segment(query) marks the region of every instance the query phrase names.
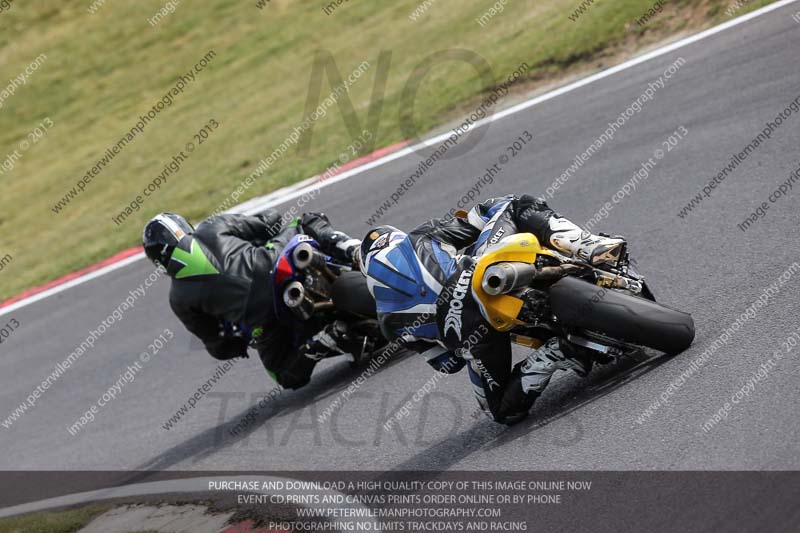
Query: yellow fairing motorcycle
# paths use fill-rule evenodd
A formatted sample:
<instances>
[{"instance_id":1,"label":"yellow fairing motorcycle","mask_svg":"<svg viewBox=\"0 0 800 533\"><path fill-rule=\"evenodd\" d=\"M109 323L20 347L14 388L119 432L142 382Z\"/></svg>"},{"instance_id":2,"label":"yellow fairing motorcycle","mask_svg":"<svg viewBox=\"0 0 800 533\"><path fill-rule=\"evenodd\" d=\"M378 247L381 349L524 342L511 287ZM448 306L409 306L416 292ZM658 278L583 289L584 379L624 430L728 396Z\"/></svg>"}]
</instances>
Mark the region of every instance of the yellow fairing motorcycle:
<instances>
[{"instance_id":1,"label":"yellow fairing motorcycle","mask_svg":"<svg viewBox=\"0 0 800 533\"><path fill-rule=\"evenodd\" d=\"M598 267L541 246L534 234L520 233L502 239L478 259L472 281L472 288L485 316L496 330L511 333L512 342L535 348L542 344L540 339L557 335L597 353L599 360L638 353L645 347L675 355L690 346L694 338L694 324L690 315L657 303L645 280L635 270L626 252L616 268L602 266Z\"/></svg>"}]
</instances>

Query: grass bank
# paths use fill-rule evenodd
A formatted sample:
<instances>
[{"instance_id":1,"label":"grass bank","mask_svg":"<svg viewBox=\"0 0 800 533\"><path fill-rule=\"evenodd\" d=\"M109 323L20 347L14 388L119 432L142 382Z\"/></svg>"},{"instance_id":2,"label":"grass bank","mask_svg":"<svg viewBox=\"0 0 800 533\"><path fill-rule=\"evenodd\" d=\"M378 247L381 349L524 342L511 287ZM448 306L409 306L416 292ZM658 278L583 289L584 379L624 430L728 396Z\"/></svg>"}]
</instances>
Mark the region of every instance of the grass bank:
<instances>
[{"instance_id":1,"label":"grass bank","mask_svg":"<svg viewBox=\"0 0 800 533\"><path fill-rule=\"evenodd\" d=\"M107 510L108 506L92 505L87 507L51 512L39 512L8 518L0 519L0 533L72 533L78 531L86 525L94 518Z\"/></svg>"},{"instance_id":2,"label":"grass bank","mask_svg":"<svg viewBox=\"0 0 800 533\"><path fill-rule=\"evenodd\" d=\"M281 0L237 0L112 2L105 0L64 0L60 2L15 2L0 14L0 83L23 76L11 94L0 94L0 181L0 256L14 256L0 274L0 299L97 261L139 242L142 224L157 211L174 210L198 220L230 200L232 191L272 153L281 152L240 196L239 202L324 171L352 144L352 130L369 126L371 131L360 152L393 144L410 136L401 118L404 87L418 81L412 129L422 133L457 117L524 63L529 66L514 90L521 93L620 60L670 36L698 30L729 19L728 7L741 4L736 16L771 2L767 1L673 0L539 0L534 3L518 0L461 2L446 0L348 1L331 10L329 1ZM344 79L362 69L338 104L353 104L344 114L336 103L327 107L301 151L293 144L283 153L279 148L304 119L315 64L335 66ZM425 73L426 60L435 50L466 49L477 64L490 67L482 79L468 62L441 58ZM382 97L379 121L367 122L376 76ZM328 76L320 77L321 102L333 91ZM169 104L147 116L169 94ZM57 213L53 207L74 193ZM145 198L145 188L159 186Z\"/></svg>"}]
</instances>

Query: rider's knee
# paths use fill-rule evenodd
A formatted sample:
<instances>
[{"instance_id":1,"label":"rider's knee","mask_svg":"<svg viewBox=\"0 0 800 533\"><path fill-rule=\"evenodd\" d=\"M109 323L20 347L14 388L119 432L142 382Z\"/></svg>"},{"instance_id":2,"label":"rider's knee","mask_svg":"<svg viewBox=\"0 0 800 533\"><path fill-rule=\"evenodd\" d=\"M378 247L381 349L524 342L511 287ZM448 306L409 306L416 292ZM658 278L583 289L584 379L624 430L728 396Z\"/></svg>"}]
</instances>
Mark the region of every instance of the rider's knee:
<instances>
[{"instance_id":1,"label":"rider's knee","mask_svg":"<svg viewBox=\"0 0 800 533\"><path fill-rule=\"evenodd\" d=\"M213 348L207 347L207 351L211 357L217 360L224 361L241 357L241 354L234 353L229 351L215 349Z\"/></svg>"},{"instance_id":2,"label":"rider's knee","mask_svg":"<svg viewBox=\"0 0 800 533\"><path fill-rule=\"evenodd\" d=\"M453 374L459 372L466 365L466 361L462 358L448 352L428 361L428 362L437 372L445 374Z\"/></svg>"},{"instance_id":3,"label":"rider's knee","mask_svg":"<svg viewBox=\"0 0 800 533\"><path fill-rule=\"evenodd\" d=\"M276 379L279 385L285 389L296 390L302 388L310 382L310 376L301 376L282 374L276 374Z\"/></svg>"},{"instance_id":4,"label":"rider's knee","mask_svg":"<svg viewBox=\"0 0 800 533\"><path fill-rule=\"evenodd\" d=\"M542 212L550 211L550 208L545 199L525 194L516 199L517 208L530 209L531 211Z\"/></svg>"},{"instance_id":5,"label":"rider's knee","mask_svg":"<svg viewBox=\"0 0 800 533\"><path fill-rule=\"evenodd\" d=\"M498 423L510 426L518 423L525 419L528 415L528 411L518 411L516 412L503 412L493 413L492 416L493 420Z\"/></svg>"},{"instance_id":6,"label":"rider's knee","mask_svg":"<svg viewBox=\"0 0 800 533\"><path fill-rule=\"evenodd\" d=\"M523 420L528 416L529 406L517 406L513 407L506 405L489 405L485 400L481 401L479 398L479 405L483 414L495 422L506 425L513 425Z\"/></svg>"}]
</instances>

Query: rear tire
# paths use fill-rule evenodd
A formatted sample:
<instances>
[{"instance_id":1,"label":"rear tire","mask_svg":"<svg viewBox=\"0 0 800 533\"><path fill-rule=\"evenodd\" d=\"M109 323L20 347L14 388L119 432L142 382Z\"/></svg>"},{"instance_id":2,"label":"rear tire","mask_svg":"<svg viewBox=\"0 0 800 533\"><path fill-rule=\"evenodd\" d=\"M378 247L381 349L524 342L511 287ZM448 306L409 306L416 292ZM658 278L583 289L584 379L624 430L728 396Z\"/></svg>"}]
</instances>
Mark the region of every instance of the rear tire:
<instances>
[{"instance_id":1,"label":"rear tire","mask_svg":"<svg viewBox=\"0 0 800 533\"><path fill-rule=\"evenodd\" d=\"M358 271L346 271L341 273L337 279L333 282L332 289L332 300L337 310L346 312L363 317L376 318L376 305L374 299L369 291L365 277Z\"/></svg>"},{"instance_id":2,"label":"rear tire","mask_svg":"<svg viewBox=\"0 0 800 533\"><path fill-rule=\"evenodd\" d=\"M603 288L580 279L572 277L564 277L550 287L550 298L552 311L566 329L580 329L594 331L630 343L651 348L670 354L677 354L690 346L694 338L694 324L690 314L675 310L647 299L634 296L611 289Z\"/></svg>"}]
</instances>

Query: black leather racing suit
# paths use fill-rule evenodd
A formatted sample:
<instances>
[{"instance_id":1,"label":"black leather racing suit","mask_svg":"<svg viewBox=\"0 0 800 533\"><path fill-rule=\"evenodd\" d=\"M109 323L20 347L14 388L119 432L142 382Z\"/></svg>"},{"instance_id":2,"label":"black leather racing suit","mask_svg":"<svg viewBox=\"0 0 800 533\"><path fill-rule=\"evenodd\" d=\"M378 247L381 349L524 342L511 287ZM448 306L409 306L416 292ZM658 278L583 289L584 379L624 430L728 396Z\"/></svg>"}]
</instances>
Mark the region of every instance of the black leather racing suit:
<instances>
[{"instance_id":1,"label":"black leather racing suit","mask_svg":"<svg viewBox=\"0 0 800 533\"><path fill-rule=\"evenodd\" d=\"M209 217L200 223L191 236L217 273L173 279L170 294L170 304L174 312L191 333L201 339L210 355L221 360L247 356L248 345L252 342L268 372L284 387L297 388L307 384L316 361L297 351L302 345L325 325L312 321L302 321L293 316L277 316L274 301L272 274L278 257L290 239L305 228L297 223L281 230L281 216L277 211L268 210L255 216L226 214ZM338 236L330 237L333 232L324 216L312 214L304 216L304 221L323 249L330 248ZM238 325L253 333L253 337L225 335L223 321Z\"/></svg>"},{"instance_id":2,"label":"black leather racing suit","mask_svg":"<svg viewBox=\"0 0 800 533\"><path fill-rule=\"evenodd\" d=\"M526 416L538 394L522 392L520 364L512 368L512 352L509 334L494 330L483 316L469 288L476 260L489 245L496 243L502 237L521 232L531 232L543 243L549 243L552 232L549 223L550 218L559 216L548 207L545 201L525 195L519 198L513 196L491 199L475 206L465 218L445 218L431 220L413 230L409 235L416 254L427 270L439 280L443 287L436 304L437 310L438 341L444 344L449 351L431 349L426 354L428 362L439 371L449 373L458 372L467 362L471 381L480 406L498 422L509 424L519 421ZM390 324L398 315L382 316L385 331L398 329L403 324ZM454 259L454 265L443 266L442 256L438 250L443 250ZM460 250L466 251L464 256L455 255ZM454 299L460 300L456 306Z\"/></svg>"}]
</instances>

